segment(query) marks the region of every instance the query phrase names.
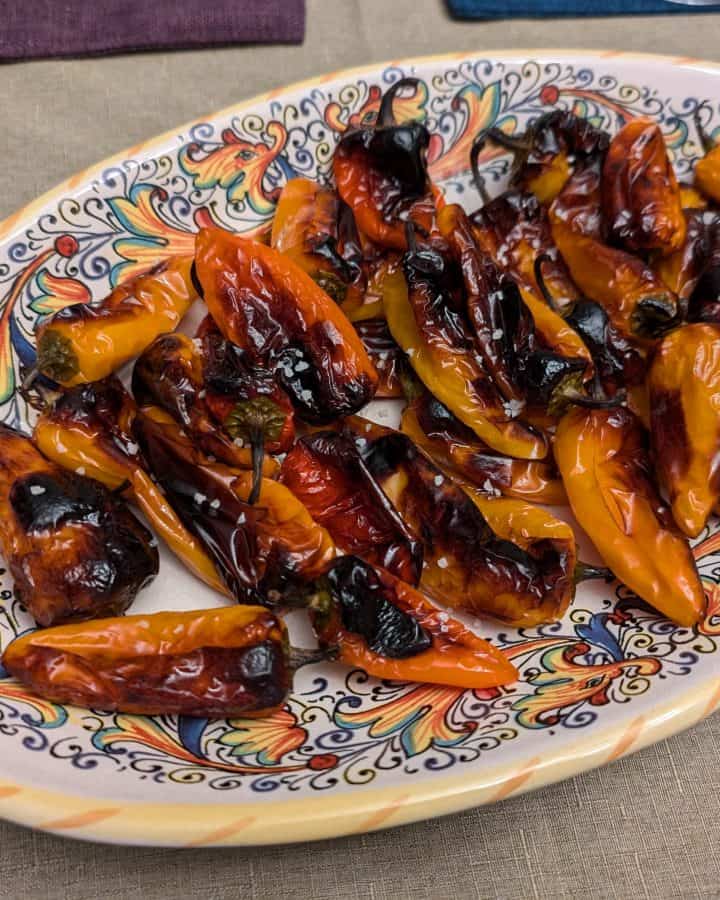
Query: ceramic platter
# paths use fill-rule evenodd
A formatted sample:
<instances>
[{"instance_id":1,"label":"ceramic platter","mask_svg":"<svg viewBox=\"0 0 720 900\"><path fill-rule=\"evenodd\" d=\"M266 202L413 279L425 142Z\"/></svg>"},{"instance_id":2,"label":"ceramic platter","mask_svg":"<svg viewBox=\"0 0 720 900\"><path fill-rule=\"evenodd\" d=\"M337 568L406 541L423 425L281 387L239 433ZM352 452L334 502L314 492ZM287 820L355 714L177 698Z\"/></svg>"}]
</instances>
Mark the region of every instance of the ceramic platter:
<instances>
[{"instance_id":1,"label":"ceramic platter","mask_svg":"<svg viewBox=\"0 0 720 900\"><path fill-rule=\"evenodd\" d=\"M287 707L267 719L206 720L113 715L43 702L6 677L0 681L0 816L74 837L128 843L192 846L297 841L367 831L496 801L605 763L678 731L712 712L720 702L720 527L715 519L693 547L709 597L708 616L696 631L672 626L616 584L582 588L563 622L519 631L474 621L481 634L497 641L521 671L521 680L507 689L476 691L378 681L331 664L302 669ZM470 144L480 129L493 123L521 131L529 119L554 108L569 108L613 132L633 115L652 115L660 123L679 176L687 175L700 151L692 114L700 102L708 101L719 126L720 66L690 60L579 51L517 51L409 60L333 74L266 94L148 141L76 175L0 225L0 420L22 426L29 412L15 389L21 371L33 363L33 330L38 319L67 304L101 297L117 282L168 256L192 251L195 229L208 218L244 234L263 228L283 183L296 175L327 178L334 145L346 127L373 120L383 90L403 75L417 76L422 86L410 106L431 128L430 171L450 196L472 210L479 202L467 172ZM157 581L137 599L132 612L207 607L222 602L165 553ZM32 625L2 569L0 635L3 646ZM486 160L487 183L498 193L505 181L508 158ZM375 404L373 414L391 425L395 410Z\"/></svg>"}]
</instances>

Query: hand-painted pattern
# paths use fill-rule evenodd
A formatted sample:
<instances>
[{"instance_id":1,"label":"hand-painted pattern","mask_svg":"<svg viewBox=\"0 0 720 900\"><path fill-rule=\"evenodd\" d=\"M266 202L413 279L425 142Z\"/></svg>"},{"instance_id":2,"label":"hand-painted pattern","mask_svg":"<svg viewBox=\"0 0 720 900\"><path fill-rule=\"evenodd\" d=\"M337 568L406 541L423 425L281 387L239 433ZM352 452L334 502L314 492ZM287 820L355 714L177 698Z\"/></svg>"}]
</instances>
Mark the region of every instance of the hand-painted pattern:
<instances>
[{"instance_id":1,"label":"hand-painted pattern","mask_svg":"<svg viewBox=\"0 0 720 900\"><path fill-rule=\"evenodd\" d=\"M276 791L325 790L381 782L390 774L429 775L456 765L495 759L508 747L529 741L562 741L562 735L620 715L624 705L672 688L720 651L720 532L715 521L695 546L709 598L708 616L697 630L679 629L656 615L626 591L584 593L563 622L509 634L484 627L518 666L523 678L509 689L467 692L441 687L378 682L361 673L327 668L304 672L286 708L267 718L211 722L197 719L111 715L63 707L41 701L7 678L0 680L0 735L80 769L98 768L155 782L261 794ZM317 85L286 100L267 100L262 114L230 115L191 128L155 156L128 160L104 171L90 189L62 200L0 250L0 420L22 425L29 413L15 386L34 362L33 333L37 320L69 304L100 297L115 285L170 255L191 252L196 229L211 221L243 233L265 232L279 191L287 179L299 174L327 178L334 143L342 132L376 117L383 89L408 72L392 66L376 84L358 80L331 90ZM493 123L510 133L522 130L530 119L554 107L570 108L612 131L633 115L653 115L660 121L681 179L690 170L698 149L692 115L705 98L665 98L650 88L622 84L612 76L557 63L499 64L477 59L449 67L395 100L397 118L422 117L434 131L429 156L433 178L470 207L476 202L466 169L470 145L477 131ZM28 617L14 599L5 575L1 594L0 631L2 646L31 626ZM482 160L490 185L507 174L507 159L490 147Z\"/></svg>"}]
</instances>

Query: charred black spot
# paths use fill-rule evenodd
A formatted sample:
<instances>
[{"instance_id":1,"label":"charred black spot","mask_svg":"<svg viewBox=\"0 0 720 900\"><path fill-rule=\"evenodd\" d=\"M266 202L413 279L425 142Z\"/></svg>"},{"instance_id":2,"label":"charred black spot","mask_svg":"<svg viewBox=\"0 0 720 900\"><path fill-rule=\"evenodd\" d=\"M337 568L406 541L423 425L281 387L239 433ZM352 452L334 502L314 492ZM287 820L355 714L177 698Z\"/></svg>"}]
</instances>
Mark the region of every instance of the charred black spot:
<instances>
[{"instance_id":1,"label":"charred black spot","mask_svg":"<svg viewBox=\"0 0 720 900\"><path fill-rule=\"evenodd\" d=\"M394 604L391 590L382 583L372 567L356 557L345 556L336 561L327 573L327 579L334 599L339 605L343 627L349 631L362 636L372 651L387 657L401 659L415 655L429 648L433 639L417 621Z\"/></svg>"},{"instance_id":2,"label":"charred black spot","mask_svg":"<svg viewBox=\"0 0 720 900\"><path fill-rule=\"evenodd\" d=\"M10 492L10 503L23 529L28 533L55 530L67 523L90 523L98 526L107 498L106 493L98 482L70 475L40 472L28 475L15 481Z\"/></svg>"},{"instance_id":3,"label":"charred black spot","mask_svg":"<svg viewBox=\"0 0 720 900\"><path fill-rule=\"evenodd\" d=\"M629 386L638 383L644 375L644 364L641 356L625 337L614 328L605 309L598 303L588 300L577 302L567 318L568 322L581 337L591 353L602 384L606 391L612 395L624 384Z\"/></svg>"}]
</instances>

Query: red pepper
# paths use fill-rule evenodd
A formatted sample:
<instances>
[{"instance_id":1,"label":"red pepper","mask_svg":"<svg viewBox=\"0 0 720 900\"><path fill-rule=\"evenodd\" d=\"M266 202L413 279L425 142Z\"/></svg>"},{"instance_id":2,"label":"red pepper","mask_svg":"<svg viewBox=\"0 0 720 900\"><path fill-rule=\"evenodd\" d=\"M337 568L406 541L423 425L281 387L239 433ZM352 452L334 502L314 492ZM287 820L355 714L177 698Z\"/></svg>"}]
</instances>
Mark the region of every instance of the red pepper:
<instances>
[{"instance_id":1,"label":"red pepper","mask_svg":"<svg viewBox=\"0 0 720 900\"><path fill-rule=\"evenodd\" d=\"M355 330L337 306L306 272L279 252L259 243L216 228L205 228L198 233L196 245L196 274L211 315L226 339L241 348L248 363L270 369L291 399L299 415L308 421L324 423L357 410L371 399L377 386L378 376Z\"/></svg>"}]
</instances>

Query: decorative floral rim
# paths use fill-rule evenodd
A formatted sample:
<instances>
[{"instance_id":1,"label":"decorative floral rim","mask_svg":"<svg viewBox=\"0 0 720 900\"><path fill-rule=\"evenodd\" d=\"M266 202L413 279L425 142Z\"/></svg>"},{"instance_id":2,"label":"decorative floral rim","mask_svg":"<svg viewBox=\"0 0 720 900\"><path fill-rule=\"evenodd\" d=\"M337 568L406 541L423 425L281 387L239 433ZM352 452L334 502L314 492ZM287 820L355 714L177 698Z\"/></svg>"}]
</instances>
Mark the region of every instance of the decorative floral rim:
<instances>
[{"instance_id":1,"label":"decorative floral rim","mask_svg":"<svg viewBox=\"0 0 720 900\"><path fill-rule=\"evenodd\" d=\"M538 741L536 756L528 753L508 764L478 766L458 777L406 780L377 789L269 801L267 797L251 803L138 803L61 793L5 781L0 782L0 814L15 821L59 833L96 840L188 846L275 843L363 832L442 814L490 802L561 779L608 762L679 731L711 713L720 703L720 679L709 678L643 714L617 723L607 722L578 738L579 732L568 731L562 744L544 754ZM538 695L566 681L574 685L578 678L576 659L591 648L577 640L605 629L598 643L607 649L617 637L606 628L607 614L582 619L575 622L576 639L572 646L551 627L534 642L533 652L553 653L552 679L540 680ZM0 242L27 226L40 211L121 160L149 154L177 133L176 129L104 161L74 176L0 224ZM276 97L320 86L332 80L380 72L387 67L428 65L475 58L470 53L408 59L401 62L359 67L298 83L257 97L211 116L210 120L241 113ZM568 58L599 60L612 57L699 69L718 75L720 66L696 60L611 52L538 50L492 52L492 60L532 59L551 62ZM617 660L595 666L607 683L590 684L590 702L607 702L606 690L625 664ZM525 727L547 727L553 723L547 716L554 706L529 702L520 711L526 718ZM704 636L717 636L719 596L715 587ZM657 672L651 661L638 671L638 661L655 658L632 656L632 680ZM450 733L437 735L438 746L457 744L457 724L442 719ZM245 727L235 746L261 752L269 745L260 747ZM352 705L346 711L345 728L358 727ZM708 552L717 553L717 537L707 535ZM331 766L318 754L314 768L320 772ZM623 627L623 602L632 602L620 596L618 629ZM180 127L190 135L205 119ZM505 634L506 651L512 655L513 643ZM52 721L55 709L38 712ZM162 727L159 735L143 736L146 742L162 738ZM52 282L43 298L54 298ZM367 716L361 725L372 726L375 720ZM495 700L491 696L474 698L481 701Z\"/></svg>"}]
</instances>

